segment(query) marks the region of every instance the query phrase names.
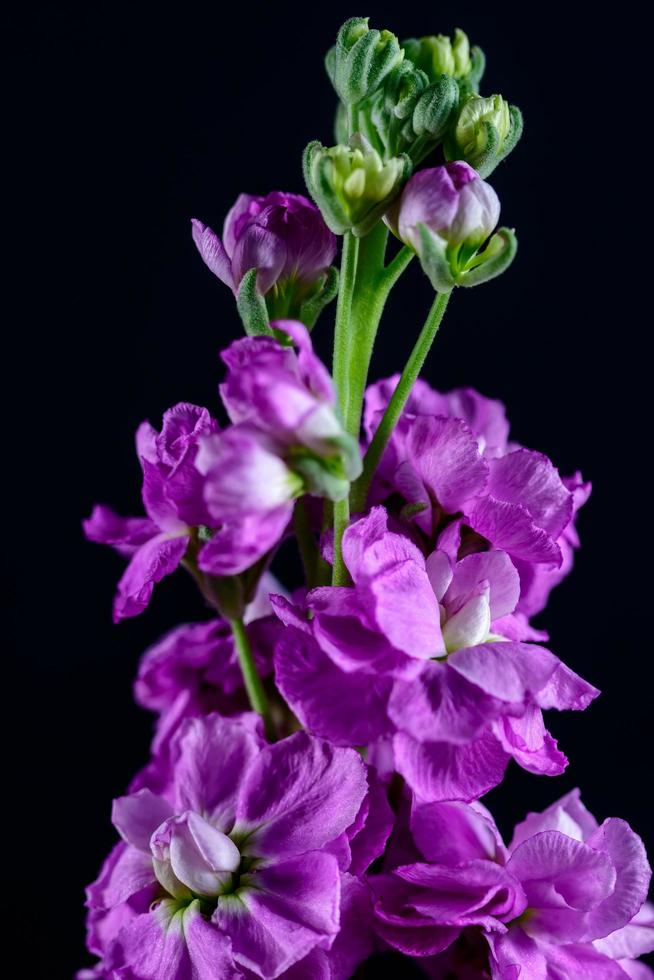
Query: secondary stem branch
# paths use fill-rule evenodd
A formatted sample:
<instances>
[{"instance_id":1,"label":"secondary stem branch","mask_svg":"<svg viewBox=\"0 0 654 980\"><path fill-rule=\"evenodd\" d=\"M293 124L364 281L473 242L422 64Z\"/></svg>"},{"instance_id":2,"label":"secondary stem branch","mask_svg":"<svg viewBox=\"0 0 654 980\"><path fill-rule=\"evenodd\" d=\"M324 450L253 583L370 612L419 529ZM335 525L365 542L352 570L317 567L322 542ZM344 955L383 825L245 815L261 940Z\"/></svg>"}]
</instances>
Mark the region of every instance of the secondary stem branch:
<instances>
[{"instance_id":1,"label":"secondary stem branch","mask_svg":"<svg viewBox=\"0 0 654 980\"><path fill-rule=\"evenodd\" d=\"M246 690L252 709L263 717L266 730L270 733L271 722L267 696L256 666L246 629L243 620L241 618L229 620L239 663L243 677Z\"/></svg>"},{"instance_id":2,"label":"secondary stem branch","mask_svg":"<svg viewBox=\"0 0 654 980\"><path fill-rule=\"evenodd\" d=\"M414 384L424 364L443 317L450 296L450 292L437 294L418 338L364 458L363 472L354 486L351 497L353 511L364 510L371 481L388 442L407 402Z\"/></svg>"}]
</instances>

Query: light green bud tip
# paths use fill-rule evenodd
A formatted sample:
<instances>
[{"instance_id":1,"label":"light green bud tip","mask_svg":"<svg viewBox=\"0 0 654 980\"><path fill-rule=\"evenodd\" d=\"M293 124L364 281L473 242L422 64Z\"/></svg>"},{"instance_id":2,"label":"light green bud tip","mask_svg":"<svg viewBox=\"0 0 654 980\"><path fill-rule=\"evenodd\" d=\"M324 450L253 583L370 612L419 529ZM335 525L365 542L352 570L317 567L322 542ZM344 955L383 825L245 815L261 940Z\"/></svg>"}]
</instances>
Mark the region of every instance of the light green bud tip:
<instances>
[{"instance_id":1,"label":"light green bud tip","mask_svg":"<svg viewBox=\"0 0 654 980\"><path fill-rule=\"evenodd\" d=\"M310 144L305 152L305 177L309 191L320 208L326 223L335 234L342 234L349 230L358 236L365 235L381 217L408 178L412 166L406 156L393 157L386 163L361 134L355 134L347 144L326 148L318 143Z\"/></svg>"},{"instance_id":2,"label":"light green bud tip","mask_svg":"<svg viewBox=\"0 0 654 980\"><path fill-rule=\"evenodd\" d=\"M338 33L335 46L327 53L326 68L332 82L342 101L347 105L353 105L368 97L378 89L391 71L402 62L404 55L397 38L391 31L368 28L368 18L352 18L343 24Z\"/></svg>"},{"instance_id":3,"label":"light green bud tip","mask_svg":"<svg viewBox=\"0 0 654 980\"><path fill-rule=\"evenodd\" d=\"M466 159L484 151L488 141L488 132L483 123L490 123L495 129L501 143L505 141L509 133L511 123L508 103L499 95L493 95L489 97L473 96L464 105L455 128L455 138Z\"/></svg>"},{"instance_id":4,"label":"light green bud tip","mask_svg":"<svg viewBox=\"0 0 654 980\"><path fill-rule=\"evenodd\" d=\"M477 170L482 177L487 177L495 168L514 148L522 133L522 117L518 108L509 104L498 94L487 97L471 94L461 107L458 118L445 142L445 155L448 160L463 160Z\"/></svg>"},{"instance_id":5,"label":"light green bud tip","mask_svg":"<svg viewBox=\"0 0 654 980\"><path fill-rule=\"evenodd\" d=\"M472 66L470 55L470 47L468 37L461 29L456 28L453 41L449 36L439 35L424 39L431 51L432 63L432 69L433 73L447 74L457 79L462 78L469 74Z\"/></svg>"},{"instance_id":6,"label":"light green bud tip","mask_svg":"<svg viewBox=\"0 0 654 980\"><path fill-rule=\"evenodd\" d=\"M404 42L403 46L408 56L418 68L425 72L431 81L438 76L444 74L459 80L467 77L473 71L473 60L471 56L470 45L467 35L461 29L456 28L453 39L443 34L426 36L419 39Z\"/></svg>"}]
</instances>

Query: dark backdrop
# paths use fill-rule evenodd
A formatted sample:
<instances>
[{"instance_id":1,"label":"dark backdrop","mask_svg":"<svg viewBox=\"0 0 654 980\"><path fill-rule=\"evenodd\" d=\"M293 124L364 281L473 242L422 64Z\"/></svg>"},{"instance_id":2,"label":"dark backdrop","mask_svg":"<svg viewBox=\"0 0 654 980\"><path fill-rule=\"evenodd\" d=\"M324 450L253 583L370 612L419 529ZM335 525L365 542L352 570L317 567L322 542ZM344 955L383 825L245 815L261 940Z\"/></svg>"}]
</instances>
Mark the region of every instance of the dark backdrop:
<instances>
[{"instance_id":1,"label":"dark backdrop","mask_svg":"<svg viewBox=\"0 0 654 980\"><path fill-rule=\"evenodd\" d=\"M463 28L488 54L484 92L500 91L523 108L527 128L519 147L491 178L502 199L504 222L517 228L521 248L512 270L493 284L456 294L429 362L426 377L441 389L467 383L506 401L516 440L548 453L566 474L579 466L596 487L579 521L583 544L573 575L556 591L544 618L556 653L605 692L587 712L548 719L572 761L567 774L553 781L512 768L491 802L505 831L530 808L542 808L577 783L597 818L620 814L635 826L654 850L649 804L652 727L651 600L644 568L650 538L648 367L641 349L648 328L639 315L645 284L647 172L635 154L651 113L637 102L640 24L627 5L600 20L569 4L367 4L305 4L177 5L55 4L26 6L11 18L6 64L10 144L19 165L5 187L12 252L18 259L19 304L9 322L9 382L18 382L5 419L19 446L8 460L9 481L18 494L6 522L17 537L8 554L23 576L17 599L18 676L7 692L17 717L4 729L7 764L24 748L3 850L20 858L16 881L3 884L13 935L20 939L28 977L67 977L84 962L82 893L114 839L109 803L146 759L152 720L132 703L130 687L140 652L166 628L204 613L190 583L180 574L162 583L147 614L114 628L110 622L111 597L123 563L112 551L83 542L79 523L98 499L125 513L139 512L139 470L133 448L133 431L144 417L157 424L164 409L182 399L217 407L218 351L240 332L230 293L204 268L191 242L189 220L194 214L216 227L241 189L260 194L275 188L303 191L299 155L309 139L330 140L334 100L321 60L341 20L354 13L372 13L374 23L405 36ZM399 369L431 300L431 288L415 266L391 301L373 364L377 376ZM330 313L315 331L319 348L327 357Z\"/></svg>"}]
</instances>

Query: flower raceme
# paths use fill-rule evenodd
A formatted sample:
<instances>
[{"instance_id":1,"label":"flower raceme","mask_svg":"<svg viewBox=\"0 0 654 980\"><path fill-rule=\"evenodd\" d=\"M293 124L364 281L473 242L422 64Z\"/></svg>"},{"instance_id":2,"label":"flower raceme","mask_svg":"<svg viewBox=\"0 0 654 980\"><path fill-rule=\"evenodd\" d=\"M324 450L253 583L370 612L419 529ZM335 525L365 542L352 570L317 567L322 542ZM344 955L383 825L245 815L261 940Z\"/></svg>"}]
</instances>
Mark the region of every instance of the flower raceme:
<instances>
[{"instance_id":1,"label":"flower raceme","mask_svg":"<svg viewBox=\"0 0 654 980\"><path fill-rule=\"evenodd\" d=\"M558 776L569 762L545 726L544 711L585 709L600 692L544 646L549 635L531 623L570 570L579 544L575 518L591 491L579 473L563 478L548 457L512 442L503 404L466 387L443 394L418 379L454 288L475 286L504 272L517 252L514 233L498 225L501 204L486 178L521 136L521 113L499 97L478 94L485 58L462 31L406 40L354 17L343 25L325 63L339 100L335 147L312 141L304 155L305 181L315 203L297 194L240 195L225 220L222 238L195 218L192 237L205 263L233 292L246 334L221 352L226 374L218 392L229 421L222 428L207 409L183 402L165 412L160 432L145 421L136 433L145 517L122 517L99 505L83 525L89 539L112 545L128 562L114 598L115 621L144 611L157 583L181 564L193 575L212 618L175 627L144 653L135 682L135 699L157 717L150 759L114 803L113 822L121 837L87 893L89 949L98 961L77 980L350 980L372 952L395 951L435 980L643 980L654 976L636 957L654 948L654 909L645 901L650 872L641 839L619 818L597 823L574 791L518 825L507 847L481 797L500 783L511 758L533 775ZM402 373L365 387L385 300L415 253L437 293ZM314 352L308 331L337 291L333 380ZM288 594L268 570L283 541L294 534L307 580ZM344 236L340 277L333 265L337 233ZM387 259L388 227L405 244Z\"/></svg>"},{"instance_id":2,"label":"flower raceme","mask_svg":"<svg viewBox=\"0 0 654 980\"><path fill-rule=\"evenodd\" d=\"M371 797L366 767L354 750L334 747L300 732L272 746L265 746L256 716L247 713L234 720L215 715L184 721L172 743L168 776L154 793L146 787L114 802L113 821L123 839L110 854L96 882L88 888L89 944L108 976L128 976L151 980L179 978L277 978L305 960L296 977L328 976L346 980L371 948L366 939L366 921L371 922L370 891L357 878L382 851L393 823L388 805L376 794ZM356 928L348 931L346 916L354 916Z\"/></svg>"},{"instance_id":3,"label":"flower raceme","mask_svg":"<svg viewBox=\"0 0 654 980\"><path fill-rule=\"evenodd\" d=\"M506 848L488 810L480 804L410 802L403 846L390 845L385 873L370 878L377 896L375 909L378 931L387 943L411 956L436 958L475 932L487 943L492 980L544 980L579 976L618 980L633 976L648 976L650 971L631 973L640 967L633 959L654 949L654 914L644 903L651 874L642 841L623 820L611 818L599 826L574 790L541 813L532 813L515 828L512 843Z\"/></svg>"},{"instance_id":4,"label":"flower raceme","mask_svg":"<svg viewBox=\"0 0 654 980\"><path fill-rule=\"evenodd\" d=\"M343 430L333 410L334 394L330 376L314 354L306 327L294 321L278 321L273 324L284 338L294 338L298 351L271 337L249 338L234 342L222 355L229 372L220 392L233 424L221 431L206 409L183 403L165 412L161 434L146 422L137 431L137 450L143 470L142 496L147 518L121 518L105 506L97 506L83 527L89 539L110 545L132 560L120 581L114 606L114 620L139 614L148 605L155 584L178 567L192 546L197 548L197 564L201 572L218 577L238 574L251 567L281 540L291 517L295 498L306 492L334 499L342 498L362 468L358 446Z\"/></svg>"}]
</instances>

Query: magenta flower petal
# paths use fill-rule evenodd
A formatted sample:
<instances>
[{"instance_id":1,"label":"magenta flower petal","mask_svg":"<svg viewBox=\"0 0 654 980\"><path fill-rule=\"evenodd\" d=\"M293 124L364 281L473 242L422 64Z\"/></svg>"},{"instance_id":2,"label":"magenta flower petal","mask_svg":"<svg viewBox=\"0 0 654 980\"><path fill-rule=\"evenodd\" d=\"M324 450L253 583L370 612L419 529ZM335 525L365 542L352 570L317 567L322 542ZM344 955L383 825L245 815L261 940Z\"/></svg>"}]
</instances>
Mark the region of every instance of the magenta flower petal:
<instances>
[{"instance_id":1,"label":"magenta flower petal","mask_svg":"<svg viewBox=\"0 0 654 980\"><path fill-rule=\"evenodd\" d=\"M589 846L607 854L617 871L618 875L615 887L611 895L590 913L584 939L602 938L627 924L638 912L646 899L651 877L651 872L642 840L623 819L609 818L585 841Z\"/></svg>"},{"instance_id":2,"label":"magenta flower petal","mask_svg":"<svg viewBox=\"0 0 654 980\"><path fill-rule=\"evenodd\" d=\"M654 906L646 901L641 908L633 917L628 924L612 932L604 938L594 941L593 946L600 952L614 959L636 958L650 952L654 951Z\"/></svg>"},{"instance_id":3,"label":"magenta flower petal","mask_svg":"<svg viewBox=\"0 0 654 980\"><path fill-rule=\"evenodd\" d=\"M477 859L497 860L503 864L505 850L498 830L489 812L479 802L469 805L455 801L424 803L414 798L411 811L410 825L413 837L424 858L432 863L452 866Z\"/></svg>"},{"instance_id":4,"label":"magenta flower petal","mask_svg":"<svg viewBox=\"0 0 654 980\"><path fill-rule=\"evenodd\" d=\"M216 715L185 720L171 746L175 785L175 812L190 810L208 815L215 825L230 830L234 820L239 780L249 764L257 757L263 744L259 717L253 714L246 714L237 719L223 719ZM221 765L216 765L216 759L221 759Z\"/></svg>"},{"instance_id":5,"label":"magenta flower petal","mask_svg":"<svg viewBox=\"0 0 654 980\"><path fill-rule=\"evenodd\" d=\"M597 821L581 802L579 789L574 789L540 813L536 812L529 813L525 820L516 825L511 845L511 850L515 850L520 843L542 831L551 830L557 830L577 840L584 840L592 835L598 828Z\"/></svg>"},{"instance_id":6,"label":"magenta flower petal","mask_svg":"<svg viewBox=\"0 0 654 980\"><path fill-rule=\"evenodd\" d=\"M152 912L139 916L120 932L113 955L114 964L121 971L115 976L138 977L147 980L213 980L217 975L226 980L240 980L243 974L235 967L231 954L229 939L211 926L201 914L199 900L180 910L174 902L165 900ZM127 970L120 969L125 963Z\"/></svg>"},{"instance_id":7,"label":"magenta flower petal","mask_svg":"<svg viewBox=\"0 0 654 980\"><path fill-rule=\"evenodd\" d=\"M393 731L386 711L392 681L387 678L360 672L344 672L323 652L311 636L292 627L286 627L275 650L275 675L277 684L285 699L305 727L315 735L329 739L338 745L365 745Z\"/></svg>"},{"instance_id":8,"label":"magenta flower petal","mask_svg":"<svg viewBox=\"0 0 654 980\"><path fill-rule=\"evenodd\" d=\"M485 486L488 476L488 464L479 453L478 444L468 426L459 419L424 416L416 419L410 430L407 442L407 451L410 462L434 497L446 511L453 513L462 508L463 504L480 493Z\"/></svg>"},{"instance_id":9,"label":"magenta flower petal","mask_svg":"<svg viewBox=\"0 0 654 980\"><path fill-rule=\"evenodd\" d=\"M274 978L307 955L315 946L328 944L339 930L339 873L336 859L329 854L314 852L290 858L258 873L258 888L243 888L238 902L220 898L212 919L231 940L236 961L259 977Z\"/></svg>"},{"instance_id":10,"label":"magenta flower petal","mask_svg":"<svg viewBox=\"0 0 654 980\"><path fill-rule=\"evenodd\" d=\"M83 528L87 539L99 543L111 545L117 551L125 557L130 557L144 544L158 533L158 527L153 521L146 517L123 517L117 514L110 508L104 505L95 505L89 518L83 521Z\"/></svg>"},{"instance_id":11,"label":"magenta flower petal","mask_svg":"<svg viewBox=\"0 0 654 980\"><path fill-rule=\"evenodd\" d=\"M287 856L318 848L337 837L354 821L367 789L365 768L358 754L352 749L335 747L326 742L310 738L305 732L299 732L289 738L263 749L251 765L241 784L236 809L237 826L250 833L247 843L248 853Z\"/></svg>"},{"instance_id":12,"label":"magenta flower petal","mask_svg":"<svg viewBox=\"0 0 654 980\"><path fill-rule=\"evenodd\" d=\"M521 449L491 461L488 488L488 492L496 498L509 503L519 503L527 508L535 524L556 539L571 520L573 508L573 497L563 484L556 469L546 456L526 449Z\"/></svg>"},{"instance_id":13,"label":"magenta flower petal","mask_svg":"<svg viewBox=\"0 0 654 980\"><path fill-rule=\"evenodd\" d=\"M520 578L507 553L499 551L486 551L466 556L456 563L453 578L442 599L448 608L448 616L462 607L468 599L478 592L481 583L487 581L489 586L488 595L489 608L491 620L495 620L513 612L518 602L520 594Z\"/></svg>"},{"instance_id":14,"label":"magenta flower petal","mask_svg":"<svg viewBox=\"0 0 654 980\"><path fill-rule=\"evenodd\" d=\"M231 262L223 244L214 231L195 217L192 221L192 234L193 240L203 260L209 269L227 286L235 292L235 285L231 267Z\"/></svg>"},{"instance_id":15,"label":"magenta flower petal","mask_svg":"<svg viewBox=\"0 0 654 980\"><path fill-rule=\"evenodd\" d=\"M479 534L488 539L495 547L506 551L513 557L521 558L528 562L547 563L558 566L562 563L561 549L555 540L544 530L536 525L526 507L520 504L501 501L490 495L479 498L466 509L466 522Z\"/></svg>"},{"instance_id":16,"label":"magenta flower petal","mask_svg":"<svg viewBox=\"0 0 654 980\"><path fill-rule=\"evenodd\" d=\"M155 882L151 856L121 842L113 848L105 862L96 881L87 888L87 905L92 908L105 910L113 908L126 901L132 896Z\"/></svg>"},{"instance_id":17,"label":"magenta flower petal","mask_svg":"<svg viewBox=\"0 0 654 980\"><path fill-rule=\"evenodd\" d=\"M280 542L292 517L293 506L291 501L268 511L242 515L240 519L221 527L201 549L198 564L201 570L217 576L224 576L238 574L249 568Z\"/></svg>"},{"instance_id":18,"label":"magenta flower petal","mask_svg":"<svg viewBox=\"0 0 654 980\"><path fill-rule=\"evenodd\" d=\"M166 533L160 533L149 540L136 551L121 578L118 584L113 610L114 622L137 615L148 606L155 584L176 570L185 554L189 541L188 535L173 537Z\"/></svg>"},{"instance_id":19,"label":"magenta flower petal","mask_svg":"<svg viewBox=\"0 0 654 980\"><path fill-rule=\"evenodd\" d=\"M453 800L474 801L501 782L509 757L496 738L489 733L466 745L454 745L443 742L420 742L400 731L394 736L393 743L397 771L403 776L416 794L426 801Z\"/></svg>"},{"instance_id":20,"label":"magenta flower petal","mask_svg":"<svg viewBox=\"0 0 654 980\"><path fill-rule=\"evenodd\" d=\"M149 854L150 839L153 833L173 812L171 805L163 798L155 795L148 789L144 788L134 794L113 800L112 813L112 822L126 842L138 849Z\"/></svg>"}]
</instances>

